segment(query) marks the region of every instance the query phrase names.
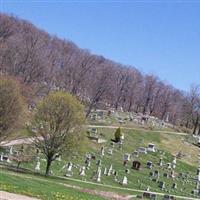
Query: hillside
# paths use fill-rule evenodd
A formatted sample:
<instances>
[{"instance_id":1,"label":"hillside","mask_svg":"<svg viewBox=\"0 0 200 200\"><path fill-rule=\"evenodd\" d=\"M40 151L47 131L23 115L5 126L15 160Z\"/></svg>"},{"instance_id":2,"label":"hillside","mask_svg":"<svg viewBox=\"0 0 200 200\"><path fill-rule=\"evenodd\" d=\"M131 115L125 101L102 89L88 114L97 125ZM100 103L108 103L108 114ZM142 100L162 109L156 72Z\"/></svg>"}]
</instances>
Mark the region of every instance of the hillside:
<instances>
[{"instance_id":1,"label":"hillside","mask_svg":"<svg viewBox=\"0 0 200 200\"><path fill-rule=\"evenodd\" d=\"M199 98L199 93L197 87L193 88L190 93L186 94L170 85L166 84L154 75L147 75L143 74L133 66L126 66L107 59L98 55L93 55L87 50L81 49L71 41L62 40L39 29L27 21L11 16L4 14L0 14L0 72L3 76L8 75L13 76L20 80L22 84L29 88L28 96L30 105L34 105L37 99L45 95L50 91L59 89L67 91L75 95L85 104L87 109L86 114L88 116L93 108L101 108L121 110L146 114L156 117L162 120L166 120L175 125L186 127L187 131L193 128L193 133L200 133L199 116L199 112L196 108L199 101L192 101Z\"/></svg>"}]
</instances>

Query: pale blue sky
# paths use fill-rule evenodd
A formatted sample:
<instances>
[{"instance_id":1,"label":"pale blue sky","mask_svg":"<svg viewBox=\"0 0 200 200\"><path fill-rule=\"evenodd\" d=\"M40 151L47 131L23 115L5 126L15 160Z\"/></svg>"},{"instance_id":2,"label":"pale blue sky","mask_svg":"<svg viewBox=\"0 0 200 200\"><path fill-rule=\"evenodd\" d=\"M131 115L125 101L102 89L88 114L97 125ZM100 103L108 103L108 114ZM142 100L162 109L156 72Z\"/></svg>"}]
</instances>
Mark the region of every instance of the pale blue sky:
<instances>
[{"instance_id":1,"label":"pale blue sky","mask_svg":"<svg viewBox=\"0 0 200 200\"><path fill-rule=\"evenodd\" d=\"M134 66L145 73L153 73L159 76L163 80L182 90L188 90L191 83L195 83L200 84L200 1L104 1L84 1L34 0L21 1L19 0L0 0L0 11L11 14L30 21L34 24L50 33L75 42L79 47L88 49L93 53L102 55L108 58L121 63Z\"/></svg>"}]
</instances>

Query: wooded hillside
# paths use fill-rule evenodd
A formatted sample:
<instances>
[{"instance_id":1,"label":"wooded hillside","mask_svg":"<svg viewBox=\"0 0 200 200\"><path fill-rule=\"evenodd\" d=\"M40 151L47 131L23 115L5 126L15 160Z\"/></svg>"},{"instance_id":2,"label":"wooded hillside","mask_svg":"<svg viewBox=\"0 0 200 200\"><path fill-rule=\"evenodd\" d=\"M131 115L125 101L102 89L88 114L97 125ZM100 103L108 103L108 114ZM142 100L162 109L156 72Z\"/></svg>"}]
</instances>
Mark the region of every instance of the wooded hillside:
<instances>
[{"instance_id":1,"label":"wooded hillside","mask_svg":"<svg viewBox=\"0 0 200 200\"><path fill-rule=\"evenodd\" d=\"M0 74L17 77L23 84L28 86L33 89L33 96L43 96L52 90L61 89L67 91L76 96L87 106L87 116L93 108L112 108L116 109L123 108L124 111L130 111L146 113L164 120L168 117L171 123L187 127L192 128L194 133L197 132L200 134L200 90L198 86L193 86L188 94L185 93L167 84L154 75L145 75L132 66L126 66L107 59L102 56L91 54L88 50L80 49L72 41L62 40L43 31L38 29L29 22L10 16L4 14L0 14Z\"/></svg>"}]
</instances>

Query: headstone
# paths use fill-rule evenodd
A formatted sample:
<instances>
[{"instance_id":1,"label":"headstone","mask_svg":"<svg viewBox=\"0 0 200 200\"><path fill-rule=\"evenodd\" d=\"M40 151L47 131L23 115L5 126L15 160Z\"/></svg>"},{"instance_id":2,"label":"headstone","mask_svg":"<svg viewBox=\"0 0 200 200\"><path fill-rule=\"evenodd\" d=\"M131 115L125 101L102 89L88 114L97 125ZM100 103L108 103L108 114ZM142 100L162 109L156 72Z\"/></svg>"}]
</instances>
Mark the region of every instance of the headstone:
<instances>
[{"instance_id":1,"label":"headstone","mask_svg":"<svg viewBox=\"0 0 200 200\"><path fill-rule=\"evenodd\" d=\"M131 155L127 153L123 155L125 156L123 157L124 161L130 161L130 159Z\"/></svg>"},{"instance_id":2,"label":"headstone","mask_svg":"<svg viewBox=\"0 0 200 200\"><path fill-rule=\"evenodd\" d=\"M132 155L133 158L138 158L139 156L139 152L137 150L133 152Z\"/></svg>"},{"instance_id":3,"label":"headstone","mask_svg":"<svg viewBox=\"0 0 200 200\"><path fill-rule=\"evenodd\" d=\"M112 170L113 170L112 164L111 164L108 170L108 172L107 176L110 176L112 174Z\"/></svg>"},{"instance_id":4,"label":"headstone","mask_svg":"<svg viewBox=\"0 0 200 200\"><path fill-rule=\"evenodd\" d=\"M98 160L96 164L97 166L101 166L101 160Z\"/></svg>"},{"instance_id":5,"label":"headstone","mask_svg":"<svg viewBox=\"0 0 200 200\"><path fill-rule=\"evenodd\" d=\"M35 171L38 171L39 173L40 169L40 162L39 159L36 163Z\"/></svg>"},{"instance_id":6,"label":"headstone","mask_svg":"<svg viewBox=\"0 0 200 200\"><path fill-rule=\"evenodd\" d=\"M176 165L177 161L175 156L172 162L172 168L175 169L176 167Z\"/></svg>"},{"instance_id":7,"label":"headstone","mask_svg":"<svg viewBox=\"0 0 200 200\"><path fill-rule=\"evenodd\" d=\"M108 154L111 155L113 154L113 149L111 148L109 149L108 150Z\"/></svg>"},{"instance_id":8,"label":"headstone","mask_svg":"<svg viewBox=\"0 0 200 200\"><path fill-rule=\"evenodd\" d=\"M177 183L173 183L172 188L173 189L177 189Z\"/></svg>"},{"instance_id":9,"label":"headstone","mask_svg":"<svg viewBox=\"0 0 200 200\"><path fill-rule=\"evenodd\" d=\"M199 184L200 182L198 180L196 183L196 189L199 190Z\"/></svg>"},{"instance_id":10,"label":"headstone","mask_svg":"<svg viewBox=\"0 0 200 200\"><path fill-rule=\"evenodd\" d=\"M140 153L145 154L147 154L147 149L144 147L139 147L137 151Z\"/></svg>"},{"instance_id":11,"label":"headstone","mask_svg":"<svg viewBox=\"0 0 200 200\"><path fill-rule=\"evenodd\" d=\"M88 169L90 168L91 164L91 158L87 156L85 162L87 170Z\"/></svg>"},{"instance_id":12,"label":"headstone","mask_svg":"<svg viewBox=\"0 0 200 200\"><path fill-rule=\"evenodd\" d=\"M124 140L125 138L124 133L122 133L121 138L121 140Z\"/></svg>"},{"instance_id":13,"label":"headstone","mask_svg":"<svg viewBox=\"0 0 200 200\"><path fill-rule=\"evenodd\" d=\"M71 176L73 175L72 169L73 165L71 162L69 162L66 167L67 167L66 172L66 176L70 177Z\"/></svg>"},{"instance_id":14,"label":"headstone","mask_svg":"<svg viewBox=\"0 0 200 200\"><path fill-rule=\"evenodd\" d=\"M153 167L153 163L151 161L147 161L147 167L148 169L152 169Z\"/></svg>"},{"instance_id":15,"label":"headstone","mask_svg":"<svg viewBox=\"0 0 200 200\"><path fill-rule=\"evenodd\" d=\"M130 173L130 170L129 169L125 169L125 173L128 174Z\"/></svg>"},{"instance_id":16,"label":"headstone","mask_svg":"<svg viewBox=\"0 0 200 200\"><path fill-rule=\"evenodd\" d=\"M127 185L128 184L128 180L126 176L125 175L122 181L122 185Z\"/></svg>"},{"instance_id":17,"label":"headstone","mask_svg":"<svg viewBox=\"0 0 200 200\"><path fill-rule=\"evenodd\" d=\"M116 170L115 170L113 174L114 176L114 180L117 181L119 180L117 180L117 176L118 174Z\"/></svg>"},{"instance_id":18,"label":"headstone","mask_svg":"<svg viewBox=\"0 0 200 200\"><path fill-rule=\"evenodd\" d=\"M107 167L104 168L104 173L102 174L107 175Z\"/></svg>"},{"instance_id":19,"label":"headstone","mask_svg":"<svg viewBox=\"0 0 200 200\"><path fill-rule=\"evenodd\" d=\"M171 169L172 167L172 163L167 163L167 169Z\"/></svg>"},{"instance_id":20,"label":"headstone","mask_svg":"<svg viewBox=\"0 0 200 200\"><path fill-rule=\"evenodd\" d=\"M79 175L81 176L85 176L86 175L85 172L85 166L83 166L80 168Z\"/></svg>"},{"instance_id":21,"label":"headstone","mask_svg":"<svg viewBox=\"0 0 200 200\"><path fill-rule=\"evenodd\" d=\"M98 167L97 172L97 177L96 181L99 182L101 182L101 167Z\"/></svg>"},{"instance_id":22,"label":"headstone","mask_svg":"<svg viewBox=\"0 0 200 200\"><path fill-rule=\"evenodd\" d=\"M165 182L160 182L159 185L159 186L163 191L165 188Z\"/></svg>"},{"instance_id":23,"label":"headstone","mask_svg":"<svg viewBox=\"0 0 200 200\"><path fill-rule=\"evenodd\" d=\"M173 178L175 178L175 172L176 171L172 170L170 176Z\"/></svg>"},{"instance_id":24,"label":"headstone","mask_svg":"<svg viewBox=\"0 0 200 200\"><path fill-rule=\"evenodd\" d=\"M151 143L149 143L147 149L147 151L152 152L156 152L155 144Z\"/></svg>"},{"instance_id":25,"label":"headstone","mask_svg":"<svg viewBox=\"0 0 200 200\"><path fill-rule=\"evenodd\" d=\"M101 147L100 151L100 155L103 157L105 154L105 148L104 147L105 146Z\"/></svg>"},{"instance_id":26,"label":"headstone","mask_svg":"<svg viewBox=\"0 0 200 200\"><path fill-rule=\"evenodd\" d=\"M160 175L158 170L155 170L154 175L156 178L159 178Z\"/></svg>"},{"instance_id":27,"label":"headstone","mask_svg":"<svg viewBox=\"0 0 200 200\"><path fill-rule=\"evenodd\" d=\"M163 166L163 159L164 158L160 157L158 165L161 167Z\"/></svg>"},{"instance_id":28,"label":"headstone","mask_svg":"<svg viewBox=\"0 0 200 200\"><path fill-rule=\"evenodd\" d=\"M168 173L164 173L163 175L165 178L169 178L169 174Z\"/></svg>"},{"instance_id":29,"label":"headstone","mask_svg":"<svg viewBox=\"0 0 200 200\"><path fill-rule=\"evenodd\" d=\"M132 165L132 169L139 170L141 165L142 164L138 161L133 161Z\"/></svg>"},{"instance_id":30,"label":"headstone","mask_svg":"<svg viewBox=\"0 0 200 200\"><path fill-rule=\"evenodd\" d=\"M3 160L4 154L4 153L2 152L0 157L0 161L5 161Z\"/></svg>"},{"instance_id":31,"label":"headstone","mask_svg":"<svg viewBox=\"0 0 200 200\"><path fill-rule=\"evenodd\" d=\"M11 163L11 160L9 159L9 155L7 158L7 163Z\"/></svg>"},{"instance_id":32,"label":"headstone","mask_svg":"<svg viewBox=\"0 0 200 200\"><path fill-rule=\"evenodd\" d=\"M13 153L13 148L14 147L10 146L9 153L11 156Z\"/></svg>"},{"instance_id":33,"label":"headstone","mask_svg":"<svg viewBox=\"0 0 200 200\"><path fill-rule=\"evenodd\" d=\"M200 168L198 168L197 171L197 181L200 182Z\"/></svg>"}]
</instances>

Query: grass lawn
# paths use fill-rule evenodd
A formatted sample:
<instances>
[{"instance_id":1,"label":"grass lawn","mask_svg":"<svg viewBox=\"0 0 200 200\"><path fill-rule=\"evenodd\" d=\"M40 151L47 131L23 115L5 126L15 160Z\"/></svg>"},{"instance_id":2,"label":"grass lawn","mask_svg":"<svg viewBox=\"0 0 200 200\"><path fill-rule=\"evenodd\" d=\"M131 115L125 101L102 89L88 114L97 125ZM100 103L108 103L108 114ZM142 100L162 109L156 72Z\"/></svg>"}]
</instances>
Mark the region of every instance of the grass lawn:
<instances>
[{"instance_id":1,"label":"grass lawn","mask_svg":"<svg viewBox=\"0 0 200 200\"><path fill-rule=\"evenodd\" d=\"M170 138L167 134L161 133L155 133L152 131L143 131L123 130L125 136L125 140L121 151L116 145L113 151L113 155L106 154L110 146L110 139L113 138L114 129L98 128L98 132L102 134L107 141L105 144L97 144L90 141L86 149L86 152L91 152L96 154L96 160L92 161L90 170L86 170L86 177L79 177L79 167L85 165L85 159L84 155L77 156L70 159L63 156L61 161L55 161L52 166L52 170L54 175L64 177L66 170L61 168L65 165L71 160L75 166L73 169L73 178L91 182L93 173L97 169L96 162L97 160L101 159L102 163L101 167L103 172L105 167L109 168L110 164L112 164L114 169L118 172L118 180L122 181L123 177L126 176L128 177L128 185L127 187L140 190L145 190L149 185L152 192L168 193L176 195L187 196L192 197L191 192L195 187L195 182L194 178L196 173L196 166L188 164L182 160L177 160L176 175L176 179L168 178L163 177L164 173L170 173L170 170L168 170L164 167L159 167L157 164L161 155L162 155L164 159L164 163L172 162L173 157L170 150L172 144L173 147L173 151L177 153L179 146L175 147L177 142L181 141L182 136L170 135ZM142 163L142 168L138 171L131 169L132 165L131 160L125 168L123 165L123 157L124 153L131 153L140 146L145 147L149 143L154 143L158 147L159 151L155 153L141 154L139 158L136 159ZM164 191L159 188L159 183L152 181L152 177L149 176L150 172L157 170L161 173L160 174L159 182L160 181L166 182L166 187ZM108 176L102 175L101 182L102 184L109 185L116 187L122 187L118 182L114 181L114 175ZM35 161L29 163L25 163L20 166L27 168L33 171L35 167L36 163ZM178 173L187 173L188 179L187 185L182 178L178 178ZM41 173L44 173L46 163L41 155ZM154 166L152 170L146 168L146 162L150 160L150 161L154 162ZM105 147L105 156L102 158L99 153L100 151L100 147L104 145ZM178 187L177 191L172 189L172 185L176 181ZM126 175L125 171L126 168L130 169L130 174ZM164 144L168 138L171 142L171 144Z\"/></svg>"},{"instance_id":2,"label":"grass lawn","mask_svg":"<svg viewBox=\"0 0 200 200\"><path fill-rule=\"evenodd\" d=\"M1 169L0 178L0 190L7 191L12 193L16 193L39 198L39 199L50 200L87 200L92 199L97 200L101 200L105 199L94 195L91 195L69 187L63 185L55 182L59 180L50 180L43 178L39 178L32 176L28 176L30 178L27 178L27 176L21 174L20 175L16 173L9 173L8 171L2 170Z\"/></svg>"}]
</instances>

